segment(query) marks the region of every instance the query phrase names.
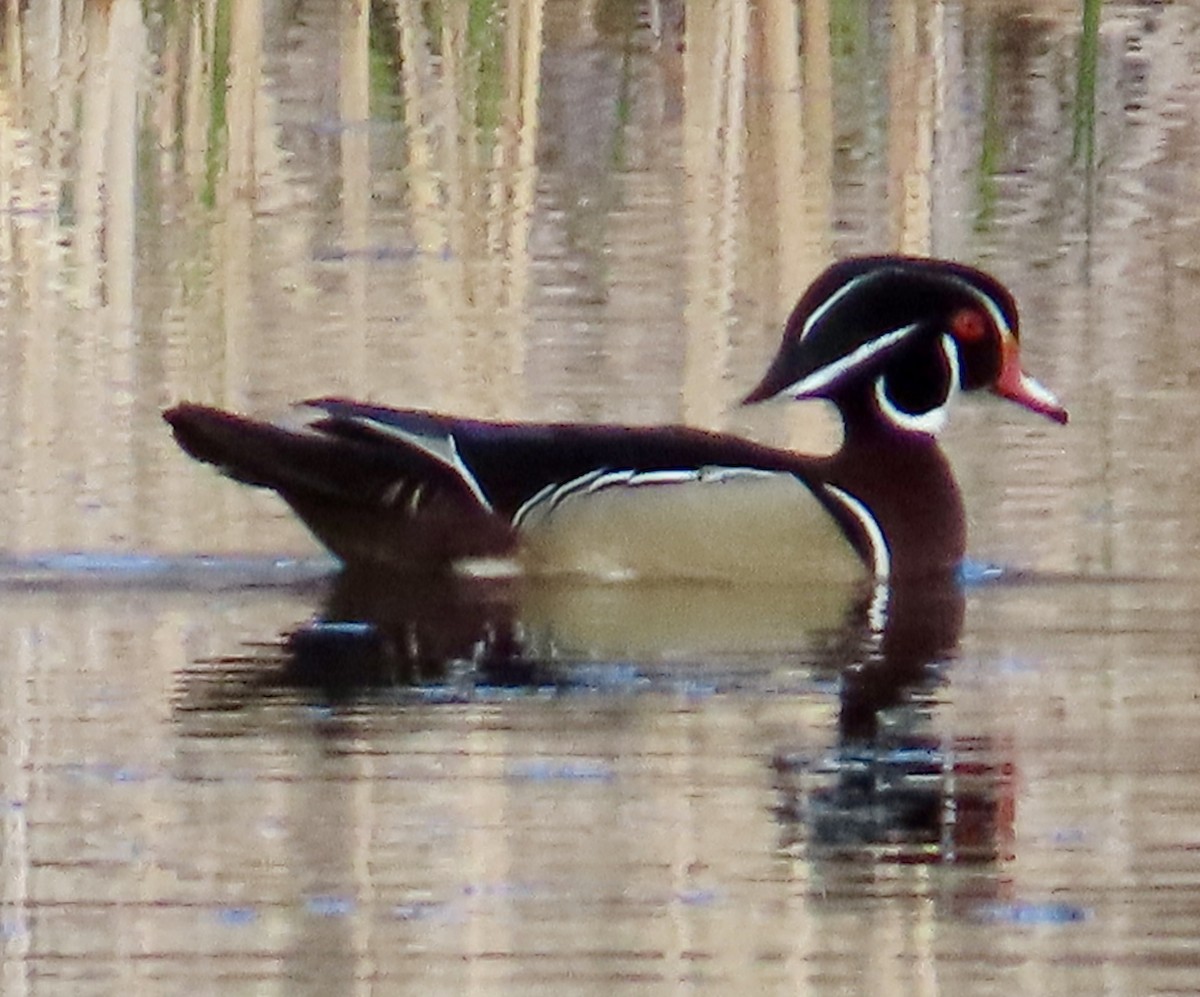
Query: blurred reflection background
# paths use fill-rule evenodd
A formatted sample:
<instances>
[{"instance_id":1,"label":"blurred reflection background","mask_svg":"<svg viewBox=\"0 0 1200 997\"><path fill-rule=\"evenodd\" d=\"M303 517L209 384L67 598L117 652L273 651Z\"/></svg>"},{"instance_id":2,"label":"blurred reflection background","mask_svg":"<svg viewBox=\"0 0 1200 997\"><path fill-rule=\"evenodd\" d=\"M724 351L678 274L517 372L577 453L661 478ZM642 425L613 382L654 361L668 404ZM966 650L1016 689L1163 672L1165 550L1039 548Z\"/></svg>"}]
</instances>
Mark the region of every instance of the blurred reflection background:
<instances>
[{"instance_id":1,"label":"blurred reflection background","mask_svg":"<svg viewBox=\"0 0 1200 997\"><path fill-rule=\"evenodd\" d=\"M705 985L742 992L769 984L834 992L1187 993L1196 981L1196 614L1198 361L1193 324L1200 305L1200 5L1089 0L704 0L5 0L0 6L0 547L9 553L316 555L317 549L275 499L233 486L178 453L158 413L180 398L271 412L302 396L334 393L484 417L692 423L808 448L829 445L826 414L786 404L743 413L734 404L762 371L793 301L822 266L845 253L899 251L957 257L995 271L1021 301L1027 365L1068 403L1071 427L1046 427L1009 406L964 404L946 438L968 500L974 557L1040 570L1038 585L966 592L966 626L952 666L931 672L914 701L934 831L974 805L981 826L876 864L838 864L811 852L812 818L844 826L860 783L811 789L812 779L856 772L839 739L835 674L777 646L719 676L667 673L641 685L473 702L321 702L254 688L235 652L314 612L312 590L95 591L6 583L0 603L4 992L79 992L148 983L190 988L217 975L248 990L285 979L314 993L365 991L381 980L455 989ZM903 750L875 775L909 774ZM964 843L979 864L952 867Z\"/></svg>"},{"instance_id":2,"label":"blurred reflection background","mask_svg":"<svg viewBox=\"0 0 1200 997\"><path fill-rule=\"evenodd\" d=\"M523 0L466 3L48 0L6 4L0 77L0 272L3 540L8 549L312 550L272 500L246 495L181 459L157 420L161 407L182 397L269 412L296 398L331 392L483 416L689 423L739 428L774 441L819 447L830 435L821 418L777 409L743 416L733 404L766 362L788 310L809 279L833 257L863 250L935 253L981 263L1012 283L1023 306L1030 364L1096 431L1070 439L977 405L955 428L980 546L1062 568L1140 569L1142 542L1125 544L1122 507L1139 503L1100 472L1136 451L1164 378L1188 376L1187 322L1196 300L1196 10L1190 5L1114 4L1084 33L1076 4L719 0L713 3ZM1005 523L1050 512L1023 550ZM1172 554L1154 543L1153 565Z\"/></svg>"}]
</instances>

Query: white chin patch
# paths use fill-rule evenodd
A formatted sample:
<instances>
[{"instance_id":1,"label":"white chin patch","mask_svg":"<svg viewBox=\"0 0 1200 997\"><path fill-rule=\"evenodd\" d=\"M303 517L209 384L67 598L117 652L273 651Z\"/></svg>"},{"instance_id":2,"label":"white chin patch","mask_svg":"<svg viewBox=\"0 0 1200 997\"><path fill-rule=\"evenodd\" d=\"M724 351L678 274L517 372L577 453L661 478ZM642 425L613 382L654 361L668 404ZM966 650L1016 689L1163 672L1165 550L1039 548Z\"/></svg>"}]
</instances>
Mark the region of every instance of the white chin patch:
<instances>
[{"instance_id":1,"label":"white chin patch","mask_svg":"<svg viewBox=\"0 0 1200 997\"><path fill-rule=\"evenodd\" d=\"M883 376L876 379L874 387L876 402L882 415L900 430L934 436L945 428L949 406L960 390L960 367L957 347L949 336L942 336L940 343L948 368L949 391L942 404L926 412L915 414L900 409L888 396Z\"/></svg>"},{"instance_id":2,"label":"white chin patch","mask_svg":"<svg viewBox=\"0 0 1200 997\"><path fill-rule=\"evenodd\" d=\"M877 405L887 421L904 431L924 434L934 436L941 432L946 423L946 404L924 413L916 414L907 412L897 407L888 397L882 376L875 382L875 394Z\"/></svg>"}]
</instances>

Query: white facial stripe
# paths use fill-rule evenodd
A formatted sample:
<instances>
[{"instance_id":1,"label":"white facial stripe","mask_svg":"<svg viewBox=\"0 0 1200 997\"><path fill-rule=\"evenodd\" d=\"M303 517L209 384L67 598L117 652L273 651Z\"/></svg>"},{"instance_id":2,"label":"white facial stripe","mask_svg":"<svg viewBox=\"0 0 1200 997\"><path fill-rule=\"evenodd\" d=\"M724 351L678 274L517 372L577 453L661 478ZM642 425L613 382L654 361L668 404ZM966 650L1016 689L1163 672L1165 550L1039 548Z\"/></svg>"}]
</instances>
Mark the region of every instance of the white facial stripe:
<instances>
[{"instance_id":1,"label":"white facial stripe","mask_svg":"<svg viewBox=\"0 0 1200 997\"><path fill-rule=\"evenodd\" d=\"M879 276L878 271L857 276L848 281L816 309L812 313L804 323L799 339L803 340L824 317L843 297L854 292L858 286ZM1012 331L999 305L992 297L964 278L950 277L948 279L958 284L980 303L1002 335L1012 335Z\"/></svg>"},{"instance_id":2,"label":"white facial stripe","mask_svg":"<svg viewBox=\"0 0 1200 997\"><path fill-rule=\"evenodd\" d=\"M831 384L847 372L893 346L917 330L920 326L914 323L892 331L867 342L840 359L819 369L806 377L790 385L778 393L800 398L812 395Z\"/></svg>"},{"instance_id":3,"label":"white facial stripe","mask_svg":"<svg viewBox=\"0 0 1200 997\"><path fill-rule=\"evenodd\" d=\"M996 328L1000 331L1002 338L1011 338L1013 333L996 301L989 295L985 293L967 281L960 281L970 294L977 299L988 313Z\"/></svg>"},{"instance_id":4,"label":"white facial stripe","mask_svg":"<svg viewBox=\"0 0 1200 997\"><path fill-rule=\"evenodd\" d=\"M868 540L871 550L872 571L877 580L886 580L890 573L891 554L879 523L865 505L853 495L833 485L824 485L826 492L839 501L846 510L852 514L861 526Z\"/></svg>"},{"instance_id":5,"label":"white facial stripe","mask_svg":"<svg viewBox=\"0 0 1200 997\"><path fill-rule=\"evenodd\" d=\"M813 311L804 324L799 338L801 342L823 318L826 313L838 302L861 284L877 276L877 273L868 273L851 279L847 282Z\"/></svg>"},{"instance_id":6,"label":"white facial stripe","mask_svg":"<svg viewBox=\"0 0 1200 997\"><path fill-rule=\"evenodd\" d=\"M962 386L961 379L961 370L958 345L951 335L945 334L941 337L941 347L948 366L949 373L950 391L947 401L956 394Z\"/></svg>"},{"instance_id":7,"label":"white facial stripe","mask_svg":"<svg viewBox=\"0 0 1200 997\"><path fill-rule=\"evenodd\" d=\"M960 390L960 366L957 346L950 336L944 334L939 342L949 370L949 392L942 404L924 413L914 414L899 409L887 395L883 375L876 379L874 390L877 404L882 414L894 425L901 430L936 436L946 425L948 407Z\"/></svg>"},{"instance_id":8,"label":"white facial stripe","mask_svg":"<svg viewBox=\"0 0 1200 997\"><path fill-rule=\"evenodd\" d=\"M396 425L362 416L355 416L353 421L368 428L379 435L396 439L408 446L425 454L454 472L488 513L494 510L481 485L461 458L453 435L448 432L424 434L403 429Z\"/></svg>"}]
</instances>

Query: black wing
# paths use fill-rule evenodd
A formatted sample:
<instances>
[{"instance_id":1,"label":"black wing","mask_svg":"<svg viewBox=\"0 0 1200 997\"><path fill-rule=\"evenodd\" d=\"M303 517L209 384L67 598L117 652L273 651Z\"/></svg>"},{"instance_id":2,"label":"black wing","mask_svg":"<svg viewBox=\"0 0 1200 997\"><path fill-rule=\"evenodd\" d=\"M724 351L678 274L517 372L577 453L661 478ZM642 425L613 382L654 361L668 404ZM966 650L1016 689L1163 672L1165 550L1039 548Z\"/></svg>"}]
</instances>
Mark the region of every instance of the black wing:
<instances>
[{"instance_id":1,"label":"black wing","mask_svg":"<svg viewBox=\"0 0 1200 997\"><path fill-rule=\"evenodd\" d=\"M389 440L386 433L372 432L357 420L323 412L320 404L297 410L307 417L291 425L255 420L205 406L184 403L163 413L181 447L197 460L214 465L233 479L247 484L274 489L288 498L298 497L356 506L394 506L428 497L433 493L460 506L490 509L485 499L475 491L470 473L454 459L452 439L445 434L413 432L398 440Z\"/></svg>"},{"instance_id":2,"label":"black wing","mask_svg":"<svg viewBox=\"0 0 1200 997\"><path fill-rule=\"evenodd\" d=\"M433 472L457 476L459 491L510 522L529 504L554 493L613 484L657 483L736 471L786 472L806 480L803 458L736 437L685 427L637 427L559 423L506 423L461 419L415 410L399 410L336 399L320 399L306 403L327 413L314 427L345 442L400 448L413 455L420 454Z\"/></svg>"}]
</instances>

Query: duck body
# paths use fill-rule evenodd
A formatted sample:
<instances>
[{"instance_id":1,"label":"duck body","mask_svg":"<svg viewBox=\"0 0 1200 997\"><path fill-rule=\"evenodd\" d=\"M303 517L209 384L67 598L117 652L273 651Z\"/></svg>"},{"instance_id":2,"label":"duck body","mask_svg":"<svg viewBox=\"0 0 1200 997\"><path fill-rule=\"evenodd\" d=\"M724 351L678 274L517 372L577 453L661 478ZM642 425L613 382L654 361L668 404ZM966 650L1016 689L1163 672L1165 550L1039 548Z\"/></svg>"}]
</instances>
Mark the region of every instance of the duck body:
<instances>
[{"instance_id":1,"label":"duck body","mask_svg":"<svg viewBox=\"0 0 1200 997\"><path fill-rule=\"evenodd\" d=\"M163 413L184 450L241 482L275 489L326 546L345 563L404 571L582 576L607 581L662 579L749 581L921 577L953 572L964 554L965 519L958 487L934 434L954 393L984 387L1062 422L1066 412L1016 364L1016 308L1003 288L986 275L956 263L900 257L869 257L836 263L807 292L791 315L778 356L747 402L783 395L826 398L836 404L843 421L843 444L831 457L806 456L731 435L678 426L653 427L479 421L329 398L304 402L288 424L262 421L187 402Z\"/></svg>"},{"instance_id":2,"label":"duck body","mask_svg":"<svg viewBox=\"0 0 1200 997\"><path fill-rule=\"evenodd\" d=\"M861 575L864 558L852 513L826 487L826 461L763 446L735 436L678 426L663 427L481 422L420 411L390 409L337 399L317 399L298 407L303 423L287 428L195 405L180 405L167 414L183 447L197 459L222 466L236 480L277 490L324 545L345 562L420 572L447 569L466 574L495 572L588 577L608 581L639 579L751 580L816 575L844 578Z\"/></svg>"}]
</instances>

